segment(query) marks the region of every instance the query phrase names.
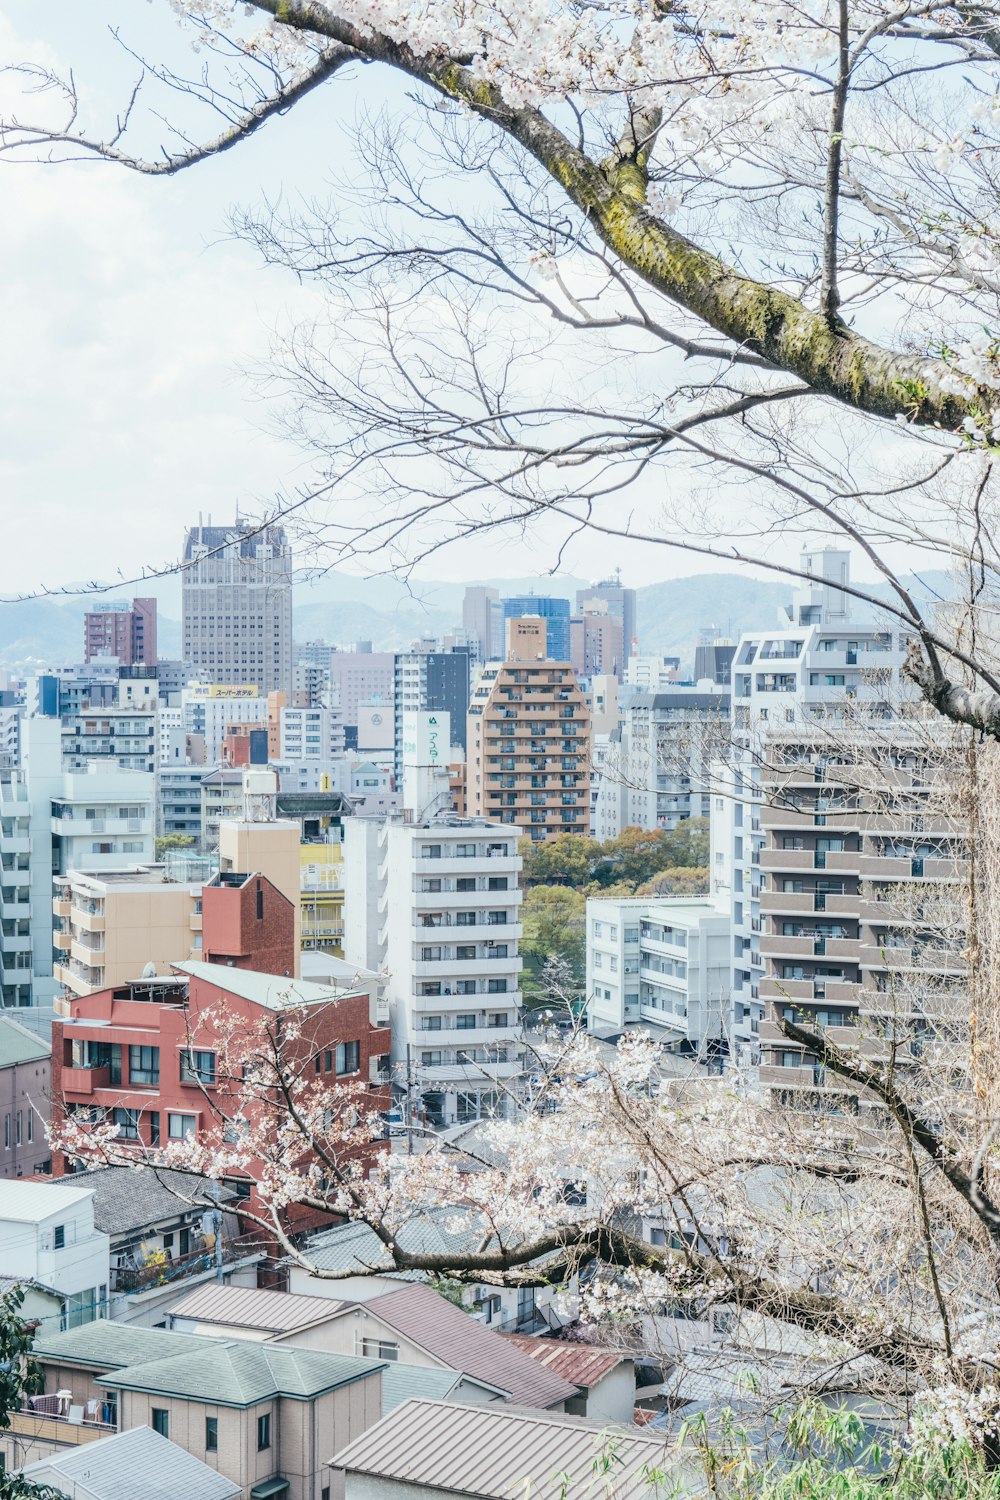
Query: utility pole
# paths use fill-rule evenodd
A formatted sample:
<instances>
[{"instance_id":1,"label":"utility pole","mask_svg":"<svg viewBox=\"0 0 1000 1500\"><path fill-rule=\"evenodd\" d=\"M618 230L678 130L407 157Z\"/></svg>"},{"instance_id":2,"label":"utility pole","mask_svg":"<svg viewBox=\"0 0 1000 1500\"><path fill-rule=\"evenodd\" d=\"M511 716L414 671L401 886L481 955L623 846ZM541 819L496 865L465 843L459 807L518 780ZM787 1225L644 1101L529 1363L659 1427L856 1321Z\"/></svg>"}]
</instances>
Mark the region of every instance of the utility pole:
<instances>
[{"instance_id":1,"label":"utility pole","mask_svg":"<svg viewBox=\"0 0 1000 1500\"><path fill-rule=\"evenodd\" d=\"M214 1251L216 1274L216 1279L220 1284L223 1280L222 1218L220 1199L220 1189L218 1180L214 1178L212 1186L215 1202L212 1217L215 1238Z\"/></svg>"},{"instance_id":2,"label":"utility pole","mask_svg":"<svg viewBox=\"0 0 1000 1500\"><path fill-rule=\"evenodd\" d=\"M413 1088L412 1065L412 1045L408 1042L406 1048L406 1105L407 1127L407 1154L413 1156Z\"/></svg>"}]
</instances>

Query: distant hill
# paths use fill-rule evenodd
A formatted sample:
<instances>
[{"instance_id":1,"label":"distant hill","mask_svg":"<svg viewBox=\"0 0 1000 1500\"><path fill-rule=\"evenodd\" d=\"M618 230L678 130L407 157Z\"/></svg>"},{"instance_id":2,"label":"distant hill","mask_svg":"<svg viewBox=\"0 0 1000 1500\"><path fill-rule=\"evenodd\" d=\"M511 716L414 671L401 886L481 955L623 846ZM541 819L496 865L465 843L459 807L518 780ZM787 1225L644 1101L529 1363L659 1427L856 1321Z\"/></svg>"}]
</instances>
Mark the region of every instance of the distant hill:
<instances>
[{"instance_id":1,"label":"distant hill","mask_svg":"<svg viewBox=\"0 0 1000 1500\"><path fill-rule=\"evenodd\" d=\"M366 579L329 572L297 583L295 595L295 635L297 640L323 639L343 647L369 638L376 650L402 649L421 636L438 635L460 624L464 583L426 581L410 584L388 575ZM736 638L744 629L761 629L777 623L778 608L789 598L792 585L778 577L763 579L736 573L706 573L665 581L637 589L638 631L642 652L678 655L690 667L699 630L712 625L725 637ZM26 671L78 661L82 655L82 620L89 601L86 595L0 602L0 666ZM163 657L180 655L179 589L176 578L145 582L142 591L160 599L159 650ZM575 600L575 591L587 581L567 576L550 578L518 578L471 581L497 587L502 594L547 593ZM923 601L947 595L950 577L942 571L907 580Z\"/></svg>"}]
</instances>

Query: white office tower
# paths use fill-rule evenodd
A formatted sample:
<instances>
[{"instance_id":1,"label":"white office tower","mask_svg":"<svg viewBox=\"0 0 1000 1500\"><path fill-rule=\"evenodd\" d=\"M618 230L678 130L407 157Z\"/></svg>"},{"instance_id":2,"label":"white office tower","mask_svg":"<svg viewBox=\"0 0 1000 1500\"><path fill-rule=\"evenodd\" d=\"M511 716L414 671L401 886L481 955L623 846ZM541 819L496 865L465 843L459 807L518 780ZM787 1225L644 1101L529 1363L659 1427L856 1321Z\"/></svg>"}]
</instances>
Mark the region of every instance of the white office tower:
<instances>
[{"instance_id":1,"label":"white office tower","mask_svg":"<svg viewBox=\"0 0 1000 1500\"><path fill-rule=\"evenodd\" d=\"M391 1024L394 1091L415 1122L439 1127L506 1113L523 1069L520 1006L519 829L482 820L444 815L419 822L350 818L344 824L345 958L361 967L386 972Z\"/></svg>"},{"instance_id":2,"label":"white office tower","mask_svg":"<svg viewBox=\"0 0 1000 1500\"><path fill-rule=\"evenodd\" d=\"M906 642L890 622L837 588L849 584L849 553L830 548L804 553L801 567L812 576L798 588L775 629L742 634L733 665L734 757L718 770L712 805L712 890L731 901L734 941L732 1055L741 1062L758 1063L770 1005L792 1005L807 1024L855 1025L864 986L878 978L861 972L862 942L879 949L879 936L860 936L872 916L871 890L863 891L863 877L898 879L897 860L881 858L897 839L865 791L864 781L885 785L912 761L914 737L899 713L900 698L909 696L899 674ZM789 1063L787 1082L798 1084L807 1068ZM802 1057L785 1043L778 1060ZM873 966L885 968L884 950Z\"/></svg>"},{"instance_id":3,"label":"white office tower","mask_svg":"<svg viewBox=\"0 0 1000 1500\"><path fill-rule=\"evenodd\" d=\"M281 526L255 527L241 521L229 526L214 526L210 523L191 528L186 533L182 582L182 613L183 659L191 665L193 678L208 683L254 684L261 697L273 691L292 692L292 552Z\"/></svg>"}]
</instances>

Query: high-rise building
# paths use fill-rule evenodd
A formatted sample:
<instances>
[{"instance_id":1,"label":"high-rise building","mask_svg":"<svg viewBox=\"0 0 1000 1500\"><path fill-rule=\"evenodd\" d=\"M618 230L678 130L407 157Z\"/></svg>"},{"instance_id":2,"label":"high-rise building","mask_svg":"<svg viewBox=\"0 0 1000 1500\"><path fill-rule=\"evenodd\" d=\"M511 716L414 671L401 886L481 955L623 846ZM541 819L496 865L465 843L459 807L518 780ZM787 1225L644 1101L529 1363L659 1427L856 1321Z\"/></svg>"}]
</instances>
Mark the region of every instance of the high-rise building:
<instances>
[{"instance_id":1,"label":"high-rise building","mask_svg":"<svg viewBox=\"0 0 1000 1500\"><path fill-rule=\"evenodd\" d=\"M155 667L157 662L157 602L155 598L133 598L131 605L126 601L107 601L96 604L84 615L84 661L89 664L94 658L116 658L124 665L143 665Z\"/></svg>"},{"instance_id":2,"label":"high-rise building","mask_svg":"<svg viewBox=\"0 0 1000 1500\"><path fill-rule=\"evenodd\" d=\"M552 661L545 655L544 621L534 616L509 620L506 659L482 668L469 708L466 800L469 814L520 825L535 841L562 833L588 833L590 825L590 717L585 697L568 661Z\"/></svg>"},{"instance_id":3,"label":"high-rise building","mask_svg":"<svg viewBox=\"0 0 1000 1500\"><path fill-rule=\"evenodd\" d=\"M392 1039L393 1087L413 1121L443 1126L504 1113L504 1092L521 1073L524 1059L520 1025L519 888L518 829L475 818L462 819L446 814L419 822L350 818L345 821L344 873L347 922L343 956L363 968L386 972Z\"/></svg>"},{"instance_id":4,"label":"high-rise building","mask_svg":"<svg viewBox=\"0 0 1000 1500\"><path fill-rule=\"evenodd\" d=\"M478 661L483 662L499 659L503 652L504 628L504 608L497 589L484 586L467 587L464 594L462 621L464 629L478 641Z\"/></svg>"},{"instance_id":5,"label":"high-rise building","mask_svg":"<svg viewBox=\"0 0 1000 1500\"><path fill-rule=\"evenodd\" d=\"M576 600L577 613L581 613L586 603L593 600L602 600L607 603L609 613L618 618L622 625L625 658L632 654L632 644L637 636L637 621L636 590L621 585L620 571L613 576L589 587L577 591Z\"/></svg>"},{"instance_id":6,"label":"high-rise building","mask_svg":"<svg viewBox=\"0 0 1000 1500\"><path fill-rule=\"evenodd\" d=\"M728 682L737 645L731 640L724 639L714 627L706 627L700 631L696 646L694 664L694 681L701 681L706 679L716 682Z\"/></svg>"},{"instance_id":7,"label":"high-rise building","mask_svg":"<svg viewBox=\"0 0 1000 1500\"><path fill-rule=\"evenodd\" d=\"M398 787L402 780L404 714L440 711L449 714L454 741L464 749L471 680L471 655L466 645L448 650L416 649L396 655L394 688L395 772Z\"/></svg>"},{"instance_id":8,"label":"high-rise building","mask_svg":"<svg viewBox=\"0 0 1000 1500\"><path fill-rule=\"evenodd\" d=\"M292 554L283 529L273 525L260 530L240 521L231 526L197 525L186 534L182 580L183 659L191 665L193 677L204 682L254 684L262 697L274 690L292 691Z\"/></svg>"},{"instance_id":9,"label":"high-rise building","mask_svg":"<svg viewBox=\"0 0 1000 1500\"><path fill-rule=\"evenodd\" d=\"M395 658L393 652L372 652L370 641L359 641L351 651L334 651L330 659L330 672L331 684L339 693L341 719L344 725L356 729L359 724L359 704L384 704L386 717L391 716L394 696Z\"/></svg>"},{"instance_id":10,"label":"high-rise building","mask_svg":"<svg viewBox=\"0 0 1000 1500\"><path fill-rule=\"evenodd\" d=\"M571 658L570 623L570 605L567 599L531 594L507 597L503 601L504 622L526 617L540 617L545 623L545 635L544 654L553 661L569 662Z\"/></svg>"},{"instance_id":11,"label":"high-rise building","mask_svg":"<svg viewBox=\"0 0 1000 1500\"><path fill-rule=\"evenodd\" d=\"M773 1018L781 1012L808 1025L848 1028L833 1035L852 1039L859 1024L874 1038L887 1007L913 1011L916 1032L930 1024L935 986L960 984L961 960L924 937L919 918L927 892L957 878L964 849L957 823L930 807L934 783L918 721L908 714L901 670L906 642L892 623L858 607L837 585L849 583L849 553L828 549L804 554L803 568L814 576L799 589L776 630L743 634L733 669L734 736L744 746L730 793L713 803L712 886L731 900L734 938L732 1031L735 1050L744 1061L761 1061L761 1079L784 1105L813 1101L818 1090L839 1087L808 1054L785 1038Z\"/></svg>"},{"instance_id":12,"label":"high-rise building","mask_svg":"<svg viewBox=\"0 0 1000 1500\"><path fill-rule=\"evenodd\" d=\"M578 676L613 675L620 680L624 674L624 645L621 619L609 611L605 600L589 600L584 603L582 610L570 618L571 663Z\"/></svg>"}]
</instances>

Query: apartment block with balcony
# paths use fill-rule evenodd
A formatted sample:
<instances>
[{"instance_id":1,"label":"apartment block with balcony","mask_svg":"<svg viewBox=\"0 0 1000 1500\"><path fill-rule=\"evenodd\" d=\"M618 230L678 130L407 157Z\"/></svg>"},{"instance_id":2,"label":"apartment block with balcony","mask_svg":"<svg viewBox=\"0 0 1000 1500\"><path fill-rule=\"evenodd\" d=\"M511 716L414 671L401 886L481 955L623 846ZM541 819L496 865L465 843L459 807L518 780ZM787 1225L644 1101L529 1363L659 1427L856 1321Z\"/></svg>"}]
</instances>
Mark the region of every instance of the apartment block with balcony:
<instances>
[{"instance_id":1,"label":"apartment block with balcony","mask_svg":"<svg viewBox=\"0 0 1000 1500\"><path fill-rule=\"evenodd\" d=\"M345 899L350 918L345 936L345 958L370 969L388 969L387 994L391 1016L393 1084L397 1094L408 1100L414 1118L437 1126L478 1119L504 1110L503 1090L514 1085L522 1070L520 955L518 828L444 814L420 823L350 819L345 828Z\"/></svg>"},{"instance_id":2,"label":"apartment block with balcony","mask_svg":"<svg viewBox=\"0 0 1000 1500\"><path fill-rule=\"evenodd\" d=\"M785 1038L776 1023L778 1015L827 1028L834 1041L857 1042L877 1053L889 1010L912 1006L909 1029L932 1034L936 992L961 982L962 958L937 946L919 912L939 888L957 880L964 851L957 821L935 810L928 744L909 705L900 670L907 641L877 617L861 615L837 585L849 583L849 554L829 549L805 555L812 578L798 591L777 631L742 636L733 667L734 718L744 757L733 769L733 795L714 828L713 871L726 870L733 915L733 1033L736 1055L761 1065L760 1078L783 1104L808 1104L840 1094L813 1058Z\"/></svg>"},{"instance_id":3,"label":"apartment block with balcony","mask_svg":"<svg viewBox=\"0 0 1000 1500\"><path fill-rule=\"evenodd\" d=\"M730 984L730 923L728 907L711 898L635 898L619 899L589 898L586 907L588 1030L610 1036L639 1025L672 1051L709 1060L722 1055L727 1031Z\"/></svg>"},{"instance_id":4,"label":"apartment block with balcony","mask_svg":"<svg viewBox=\"0 0 1000 1500\"><path fill-rule=\"evenodd\" d=\"M508 620L506 660L483 667L473 692L468 717L466 799L468 814L522 827L533 840L590 831L591 722L587 702L569 662L545 658L545 621L535 616Z\"/></svg>"},{"instance_id":5,"label":"apartment block with balcony","mask_svg":"<svg viewBox=\"0 0 1000 1500\"><path fill-rule=\"evenodd\" d=\"M71 1328L107 1317L110 1237L94 1226L94 1191L83 1185L56 1195L46 1182L5 1181L0 1196L0 1260L4 1277L34 1283L48 1289L61 1300L61 1326Z\"/></svg>"}]
</instances>

